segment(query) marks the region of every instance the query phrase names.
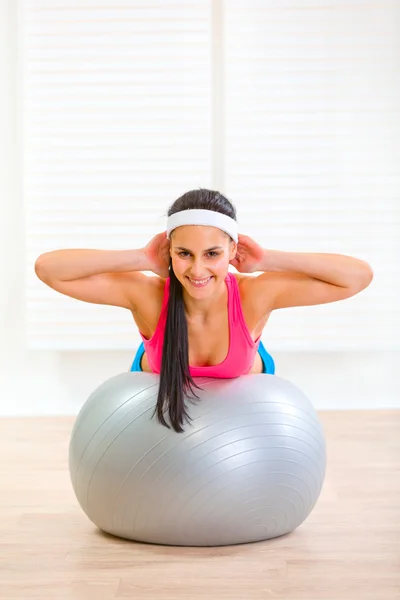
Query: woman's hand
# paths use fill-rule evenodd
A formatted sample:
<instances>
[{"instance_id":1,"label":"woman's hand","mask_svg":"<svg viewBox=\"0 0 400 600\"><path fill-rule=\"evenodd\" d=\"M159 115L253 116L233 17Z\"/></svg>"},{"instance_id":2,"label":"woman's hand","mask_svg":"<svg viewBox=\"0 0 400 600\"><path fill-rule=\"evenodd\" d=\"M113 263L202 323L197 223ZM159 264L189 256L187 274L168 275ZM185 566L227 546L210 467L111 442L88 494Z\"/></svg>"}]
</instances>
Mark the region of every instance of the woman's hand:
<instances>
[{"instance_id":1,"label":"woman's hand","mask_svg":"<svg viewBox=\"0 0 400 600\"><path fill-rule=\"evenodd\" d=\"M265 255L265 249L258 244L249 236L239 234L238 239L237 250L236 257L229 262L236 268L238 272L245 273L251 273L257 271L262 271L262 265Z\"/></svg>"},{"instance_id":2,"label":"woman's hand","mask_svg":"<svg viewBox=\"0 0 400 600\"><path fill-rule=\"evenodd\" d=\"M162 232L153 237L147 245L143 249L151 271L163 278L167 278L169 276L170 248L170 241L167 237L167 232Z\"/></svg>"}]
</instances>

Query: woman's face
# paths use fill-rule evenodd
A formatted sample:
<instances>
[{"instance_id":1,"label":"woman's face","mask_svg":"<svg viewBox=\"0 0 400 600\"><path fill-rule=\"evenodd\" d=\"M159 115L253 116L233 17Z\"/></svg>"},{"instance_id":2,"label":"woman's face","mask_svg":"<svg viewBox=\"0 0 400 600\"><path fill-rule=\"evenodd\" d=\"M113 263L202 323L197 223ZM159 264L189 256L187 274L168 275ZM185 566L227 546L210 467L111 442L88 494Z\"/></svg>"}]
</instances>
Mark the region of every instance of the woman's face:
<instances>
[{"instance_id":1,"label":"woman's face","mask_svg":"<svg viewBox=\"0 0 400 600\"><path fill-rule=\"evenodd\" d=\"M179 227L172 232L171 239L170 252L174 274L191 296L202 296L206 295L226 278L230 261L235 257L237 245L229 236L219 229L208 226L195 226L190 225Z\"/></svg>"}]
</instances>

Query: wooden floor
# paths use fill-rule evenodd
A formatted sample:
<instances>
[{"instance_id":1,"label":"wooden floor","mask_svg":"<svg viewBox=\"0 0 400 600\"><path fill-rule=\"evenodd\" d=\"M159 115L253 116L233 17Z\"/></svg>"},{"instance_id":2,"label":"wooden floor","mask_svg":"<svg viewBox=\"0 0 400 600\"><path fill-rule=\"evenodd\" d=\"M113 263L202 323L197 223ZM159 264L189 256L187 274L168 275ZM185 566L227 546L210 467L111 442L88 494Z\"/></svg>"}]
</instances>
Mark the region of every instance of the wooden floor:
<instances>
[{"instance_id":1,"label":"wooden floor","mask_svg":"<svg viewBox=\"0 0 400 600\"><path fill-rule=\"evenodd\" d=\"M332 412L320 414L327 438L328 466L324 488L317 505L308 519L294 533L275 540L246 545L214 548L187 548L155 546L123 541L98 532L77 504L70 484L68 470L68 444L73 418L0 418L0 599L5 600L105 600L117 598L179 600L183 599L242 600L396 600L400 600L400 411L365 412Z\"/></svg>"}]
</instances>

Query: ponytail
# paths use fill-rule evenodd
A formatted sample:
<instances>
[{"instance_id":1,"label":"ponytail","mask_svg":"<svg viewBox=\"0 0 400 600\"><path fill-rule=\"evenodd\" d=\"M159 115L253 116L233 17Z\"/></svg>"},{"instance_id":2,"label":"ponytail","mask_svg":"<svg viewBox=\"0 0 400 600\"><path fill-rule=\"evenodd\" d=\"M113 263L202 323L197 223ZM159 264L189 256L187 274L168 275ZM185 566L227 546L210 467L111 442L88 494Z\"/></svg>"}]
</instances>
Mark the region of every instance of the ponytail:
<instances>
[{"instance_id":1,"label":"ponytail","mask_svg":"<svg viewBox=\"0 0 400 600\"><path fill-rule=\"evenodd\" d=\"M160 423L170 428L164 417L164 413L168 411L172 428L179 433L184 432L183 425L185 420L191 421L185 405L185 396L188 397L188 390L193 393L193 387L201 389L194 381L190 373L189 366L188 331L185 310L182 285L176 277L172 265L172 259L170 258L169 266L170 278L170 286L163 346L159 388L156 408L154 412L157 416ZM227 198L217 191L202 188L187 192L175 201L168 211L168 216L183 210L194 209L204 209L222 213L236 220L236 209Z\"/></svg>"},{"instance_id":2,"label":"ponytail","mask_svg":"<svg viewBox=\"0 0 400 600\"><path fill-rule=\"evenodd\" d=\"M172 262L170 259L170 284L165 331L163 346L159 388L156 408L155 412L160 423L170 428L164 417L164 413L167 409L172 427L178 433L184 432L183 425L185 420L191 421L185 405L185 397L189 389L193 393L192 386L201 389L194 381L190 374L189 365L188 331L183 298L182 285L176 277L172 267Z\"/></svg>"}]
</instances>

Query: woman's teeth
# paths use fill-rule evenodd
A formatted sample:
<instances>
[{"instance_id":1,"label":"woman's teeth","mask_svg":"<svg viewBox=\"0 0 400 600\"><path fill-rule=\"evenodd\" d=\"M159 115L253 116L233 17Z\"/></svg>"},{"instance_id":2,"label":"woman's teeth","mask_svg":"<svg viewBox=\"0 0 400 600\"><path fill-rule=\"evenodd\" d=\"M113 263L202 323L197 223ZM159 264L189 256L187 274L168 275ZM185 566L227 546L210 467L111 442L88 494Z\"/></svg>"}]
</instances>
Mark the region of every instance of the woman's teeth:
<instances>
[{"instance_id":1,"label":"woman's teeth","mask_svg":"<svg viewBox=\"0 0 400 600\"><path fill-rule=\"evenodd\" d=\"M204 286L210 281L211 277L212 276L208 277L208 278L200 280L195 280L188 278L191 283L196 287L202 287Z\"/></svg>"}]
</instances>

